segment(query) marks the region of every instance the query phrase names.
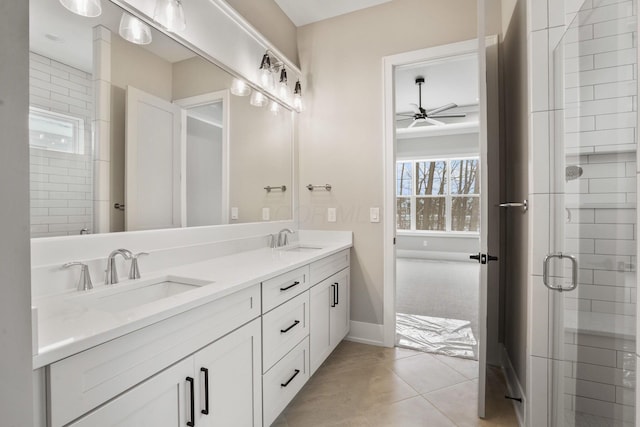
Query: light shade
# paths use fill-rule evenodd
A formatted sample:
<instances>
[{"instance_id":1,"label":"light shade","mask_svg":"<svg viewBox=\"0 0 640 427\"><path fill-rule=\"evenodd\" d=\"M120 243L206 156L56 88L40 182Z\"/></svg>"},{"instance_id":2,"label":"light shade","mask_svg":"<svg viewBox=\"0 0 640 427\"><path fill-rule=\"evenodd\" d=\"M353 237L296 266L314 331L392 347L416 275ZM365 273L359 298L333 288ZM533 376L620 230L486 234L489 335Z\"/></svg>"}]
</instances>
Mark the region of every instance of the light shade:
<instances>
[{"instance_id":1,"label":"light shade","mask_svg":"<svg viewBox=\"0 0 640 427\"><path fill-rule=\"evenodd\" d=\"M119 29L119 35L126 40L134 44L145 45L152 42L152 36L150 27L139 19L125 12L123 12L120 22Z\"/></svg>"},{"instance_id":2,"label":"light shade","mask_svg":"<svg viewBox=\"0 0 640 427\"><path fill-rule=\"evenodd\" d=\"M295 85L293 100L293 105L295 109L299 112L305 111L304 110L304 102L303 104L301 85L300 81L298 80Z\"/></svg>"},{"instance_id":3,"label":"light shade","mask_svg":"<svg viewBox=\"0 0 640 427\"><path fill-rule=\"evenodd\" d=\"M264 53L259 69L258 81L260 85L267 90L272 90L273 84L273 78L271 72L271 63L270 58L268 53Z\"/></svg>"},{"instance_id":4,"label":"light shade","mask_svg":"<svg viewBox=\"0 0 640 427\"><path fill-rule=\"evenodd\" d=\"M89 17L96 17L102 14L101 0L60 0L60 2L65 8L74 13L82 16Z\"/></svg>"},{"instance_id":5,"label":"light shade","mask_svg":"<svg viewBox=\"0 0 640 427\"><path fill-rule=\"evenodd\" d=\"M278 115L278 114L280 110L280 105L275 101L271 101L271 103L269 107L269 111L274 115Z\"/></svg>"},{"instance_id":6,"label":"light shade","mask_svg":"<svg viewBox=\"0 0 640 427\"><path fill-rule=\"evenodd\" d=\"M278 88L278 96L282 99L286 101L288 101L289 97L289 92L287 74L286 70L283 65L281 72L280 71L280 76Z\"/></svg>"},{"instance_id":7,"label":"light shade","mask_svg":"<svg viewBox=\"0 0 640 427\"><path fill-rule=\"evenodd\" d=\"M156 0L156 4L153 19L165 29L171 32L176 32L184 30L186 27L186 21L181 0Z\"/></svg>"},{"instance_id":8,"label":"light shade","mask_svg":"<svg viewBox=\"0 0 640 427\"><path fill-rule=\"evenodd\" d=\"M263 107L268 102L268 98L265 95L258 91L254 91L251 95L250 102L251 105L258 107Z\"/></svg>"},{"instance_id":9,"label":"light shade","mask_svg":"<svg viewBox=\"0 0 640 427\"><path fill-rule=\"evenodd\" d=\"M250 86L246 84L246 82L240 79L234 77L230 90L233 95L240 96L248 96L251 92L251 88Z\"/></svg>"}]
</instances>

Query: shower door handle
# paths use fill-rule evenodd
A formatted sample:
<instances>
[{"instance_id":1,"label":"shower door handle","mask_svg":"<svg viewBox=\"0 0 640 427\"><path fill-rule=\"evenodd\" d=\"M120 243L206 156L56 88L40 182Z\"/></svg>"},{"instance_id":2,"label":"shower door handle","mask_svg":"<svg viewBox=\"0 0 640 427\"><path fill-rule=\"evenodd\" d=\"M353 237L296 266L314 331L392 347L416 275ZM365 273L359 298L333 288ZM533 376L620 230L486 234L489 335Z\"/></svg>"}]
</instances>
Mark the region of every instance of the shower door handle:
<instances>
[{"instance_id":1,"label":"shower door handle","mask_svg":"<svg viewBox=\"0 0 640 427\"><path fill-rule=\"evenodd\" d=\"M577 260L575 256L569 254L557 253L552 253L545 256L543 263L543 283L548 289L557 291L562 292L575 290L578 284L578 265ZM570 260L572 265L571 282L570 287L557 286L551 285L549 281L549 263L553 258L557 258L562 260L566 258Z\"/></svg>"}]
</instances>

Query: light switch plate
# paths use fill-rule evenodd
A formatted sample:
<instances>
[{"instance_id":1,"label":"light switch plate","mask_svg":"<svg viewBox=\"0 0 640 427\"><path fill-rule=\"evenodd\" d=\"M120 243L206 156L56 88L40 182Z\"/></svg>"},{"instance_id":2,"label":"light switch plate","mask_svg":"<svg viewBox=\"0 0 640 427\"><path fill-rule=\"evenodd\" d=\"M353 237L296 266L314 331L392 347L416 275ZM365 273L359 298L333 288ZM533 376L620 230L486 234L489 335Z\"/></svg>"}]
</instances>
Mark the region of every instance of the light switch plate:
<instances>
[{"instance_id":1,"label":"light switch plate","mask_svg":"<svg viewBox=\"0 0 640 427\"><path fill-rule=\"evenodd\" d=\"M265 207L263 208L262 209L262 220L267 221L270 219L270 208L266 207Z\"/></svg>"},{"instance_id":2,"label":"light switch plate","mask_svg":"<svg viewBox=\"0 0 640 427\"><path fill-rule=\"evenodd\" d=\"M231 210L231 219L233 220L237 220L239 216L238 209L237 207L232 207Z\"/></svg>"},{"instance_id":3,"label":"light switch plate","mask_svg":"<svg viewBox=\"0 0 640 427\"><path fill-rule=\"evenodd\" d=\"M370 210L370 222L375 223L379 223L380 221L379 208L377 207L371 207Z\"/></svg>"},{"instance_id":4,"label":"light switch plate","mask_svg":"<svg viewBox=\"0 0 640 427\"><path fill-rule=\"evenodd\" d=\"M330 222L336 222L336 208L328 208L327 215L327 221Z\"/></svg>"}]
</instances>

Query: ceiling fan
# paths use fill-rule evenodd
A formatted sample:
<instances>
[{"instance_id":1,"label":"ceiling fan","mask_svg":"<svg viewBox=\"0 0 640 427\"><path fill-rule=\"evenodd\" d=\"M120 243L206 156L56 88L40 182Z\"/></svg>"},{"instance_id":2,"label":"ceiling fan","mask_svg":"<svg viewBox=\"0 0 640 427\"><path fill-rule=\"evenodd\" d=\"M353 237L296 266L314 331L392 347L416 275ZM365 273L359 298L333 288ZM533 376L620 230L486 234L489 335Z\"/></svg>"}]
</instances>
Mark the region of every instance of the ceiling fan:
<instances>
[{"instance_id":1,"label":"ceiling fan","mask_svg":"<svg viewBox=\"0 0 640 427\"><path fill-rule=\"evenodd\" d=\"M406 116L406 118L400 119L397 121L414 120L407 128L411 128L421 122L436 125L445 125L446 123L435 119L440 118L459 118L466 117L466 114L462 113L441 114L446 111L459 106L454 103L450 103L429 111L426 111L422 106L422 86L425 82L425 78L421 76L415 77L415 82L418 86L419 104L410 104L414 106L414 114L406 113L400 113L399 116Z\"/></svg>"}]
</instances>

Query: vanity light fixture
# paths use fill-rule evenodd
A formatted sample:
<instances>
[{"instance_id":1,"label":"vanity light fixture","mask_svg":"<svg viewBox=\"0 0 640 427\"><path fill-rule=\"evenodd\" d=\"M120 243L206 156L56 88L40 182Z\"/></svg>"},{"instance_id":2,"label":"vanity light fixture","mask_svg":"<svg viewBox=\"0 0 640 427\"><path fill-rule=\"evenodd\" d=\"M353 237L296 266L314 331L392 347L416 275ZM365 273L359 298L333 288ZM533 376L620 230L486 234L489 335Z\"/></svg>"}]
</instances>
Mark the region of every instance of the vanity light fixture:
<instances>
[{"instance_id":1,"label":"vanity light fixture","mask_svg":"<svg viewBox=\"0 0 640 427\"><path fill-rule=\"evenodd\" d=\"M181 0L156 0L156 6L155 6L153 19L169 32L176 32L184 30L186 27L186 22L183 8Z\"/></svg>"},{"instance_id":2,"label":"vanity light fixture","mask_svg":"<svg viewBox=\"0 0 640 427\"><path fill-rule=\"evenodd\" d=\"M274 116L279 114L280 109L280 105L275 101L271 101L269 108L269 110Z\"/></svg>"},{"instance_id":3,"label":"vanity light fixture","mask_svg":"<svg viewBox=\"0 0 640 427\"><path fill-rule=\"evenodd\" d=\"M259 84L264 88L271 91L272 85L271 65L271 61L268 51L263 56L260 66L258 80L259 78Z\"/></svg>"},{"instance_id":4,"label":"vanity light fixture","mask_svg":"<svg viewBox=\"0 0 640 427\"><path fill-rule=\"evenodd\" d=\"M299 112L305 111L304 110L304 102L303 104L301 85L300 81L298 80L295 85L293 99L293 105L295 109Z\"/></svg>"},{"instance_id":5,"label":"vanity light fixture","mask_svg":"<svg viewBox=\"0 0 640 427\"><path fill-rule=\"evenodd\" d=\"M119 29L119 35L126 40L132 43L140 45L146 45L152 43L152 35L150 27L139 19L125 12L123 12L120 22Z\"/></svg>"},{"instance_id":6,"label":"vanity light fixture","mask_svg":"<svg viewBox=\"0 0 640 427\"><path fill-rule=\"evenodd\" d=\"M233 95L240 96L247 96L251 94L251 87L243 80L238 78L234 78L231 86L230 91Z\"/></svg>"},{"instance_id":7,"label":"vanity light fixture","mask_svg":"<svg viewBox=\"0 0 640 427\"><path fill-rule=\"evenodd\" d=\"M263 107L268 102L268 98L265 95L258 91L253 91L251 95L250 101L250 105L258 107Z\"/></svg>"},{"instance_id":8,"label":"vanity light fixture","mask_svg":"<svg viewBox=\"0 0 640 427\"><path fill-rule=\"evenodd\" d=\"M88 17L96 17L102 14L101 0L60 0L60 3L67 9L72 12L81 16Z\"/></svg>"},{"instance_id":9,"label":"vanity light fixture","mask_svg":"<svg viewBox=\"0 0 640 427\"><path fill-rule=\"evenodd\" d=\"M285 68L283 64L280 74L278 93L279 97L284 100L287 101L289 97L289 91L287 77L287 73Z\"/></svg>"}]
</instances>

